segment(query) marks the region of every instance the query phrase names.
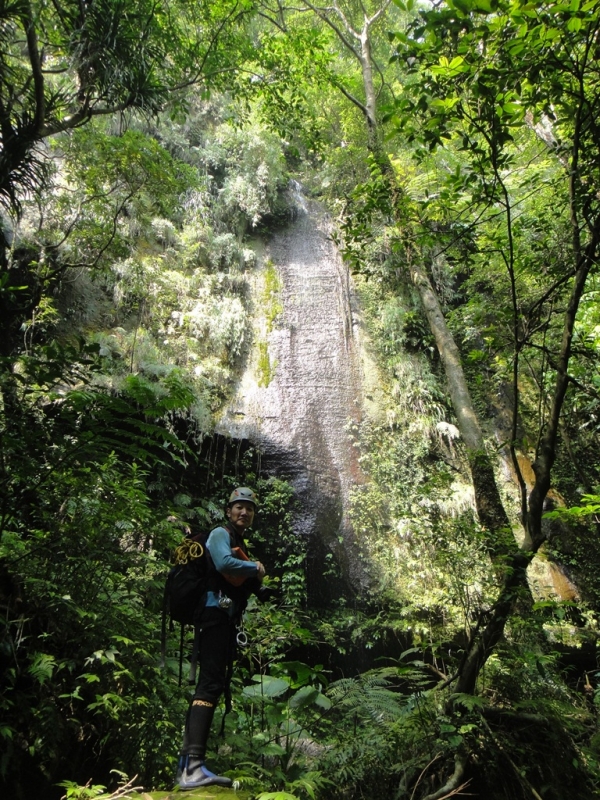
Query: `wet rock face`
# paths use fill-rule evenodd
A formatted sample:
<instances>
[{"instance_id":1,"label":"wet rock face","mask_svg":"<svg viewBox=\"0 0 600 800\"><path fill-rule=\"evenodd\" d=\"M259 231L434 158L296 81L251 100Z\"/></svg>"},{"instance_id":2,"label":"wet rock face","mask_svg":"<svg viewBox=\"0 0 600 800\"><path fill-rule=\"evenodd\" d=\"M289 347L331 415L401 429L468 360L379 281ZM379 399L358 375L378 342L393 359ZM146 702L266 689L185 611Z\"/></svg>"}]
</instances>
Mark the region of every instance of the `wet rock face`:
<instances>
[{"instance_id":1,"label":"wet rock face","mask_svg":"<svg viewBox=\"0 0 600 800\"><path fill-rule=\"evenodd\" d=\"M362 582L362 572L356 552L355 538L347 514L349 494L352 486L363 481L356 448L352 443L347 424L360 418L362 403L362 388L356 303L349 275L330 236L329 220L317 204L305 201L300 195L296 220L286 229L274 235L267 245L266 257L273 262L281 282L280 302L283 310L268 337L268 353L273 372L268 386L258 386L255 358L251 358L233 402L222 419L219 430L255 442L262 452L262 466L266 472L292 481L299 503L299 509L294 521L295 532L309 538L308 582L311 602L318 604L340 594L340 581L356 591ZM333 561L337 562L340 578L336 581L326 568Z\"/></svg>"}]
</instances>

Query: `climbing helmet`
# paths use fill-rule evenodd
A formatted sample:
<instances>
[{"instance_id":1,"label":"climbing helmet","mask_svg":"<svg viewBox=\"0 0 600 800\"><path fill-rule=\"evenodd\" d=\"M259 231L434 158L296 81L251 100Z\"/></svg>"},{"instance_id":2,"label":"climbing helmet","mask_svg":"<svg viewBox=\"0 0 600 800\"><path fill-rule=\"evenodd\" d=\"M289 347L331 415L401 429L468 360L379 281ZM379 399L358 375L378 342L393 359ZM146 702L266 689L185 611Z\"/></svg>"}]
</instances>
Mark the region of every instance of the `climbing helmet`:
<instances>
[{"instance_id":1,"label":"climbing helmet","mask_svg":"<svg viewBox=\"0 0 600 800\"><path fill-rule=\"evenodd\" d=\"M231 494L228 503L229 506L238 501L243 501L252 503L257 510L258 506L258 499L256 493L252 490L246 487L236 487Z\"/></svg>"}]
</instances>

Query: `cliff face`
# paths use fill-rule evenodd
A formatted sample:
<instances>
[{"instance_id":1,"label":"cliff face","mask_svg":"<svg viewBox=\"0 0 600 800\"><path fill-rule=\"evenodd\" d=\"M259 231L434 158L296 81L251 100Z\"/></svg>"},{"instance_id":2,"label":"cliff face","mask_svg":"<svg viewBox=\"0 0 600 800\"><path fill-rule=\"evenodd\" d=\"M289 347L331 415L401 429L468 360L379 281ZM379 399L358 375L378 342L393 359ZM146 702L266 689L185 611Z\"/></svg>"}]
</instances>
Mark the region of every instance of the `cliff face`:
<instances>
[{"instance_id":1,"label":"cliff face","mask_svg":"<svg viewBox=\"0 0 600 800\"><path fill-rule=\"evenodd\" d=\"M352 487L365 481L347 424L360 420L363 403L360 328L355 296L349 274L330 236L329 221L320 207L296 193L296 217L290 226L274 235L259 254L264 268L253 284L256 323L253 350L233 400L218 425L218 432L255 442L262 454L263 470L291 480L299 500L294 522L295 533L309 538L308 581L310 601L319 604L339 594L342 584L358 587L363 578L353 531L347 513L349 497ZM265 269L277 271L279 313L271 326L268 321L268 296L265 292Z\"/></svg>"}]
</instances>

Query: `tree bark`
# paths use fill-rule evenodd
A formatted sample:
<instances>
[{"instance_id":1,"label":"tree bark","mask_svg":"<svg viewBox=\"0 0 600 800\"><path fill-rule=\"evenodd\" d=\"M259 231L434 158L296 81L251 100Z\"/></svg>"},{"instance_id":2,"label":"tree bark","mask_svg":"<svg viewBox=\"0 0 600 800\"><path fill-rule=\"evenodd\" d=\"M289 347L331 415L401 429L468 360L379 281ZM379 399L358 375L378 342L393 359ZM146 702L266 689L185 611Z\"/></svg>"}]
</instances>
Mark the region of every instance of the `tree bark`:
<instances>
[{"instance_id":1,"label":"tree bark","mask_svg":"<svg viewBox=\"0 0 600 800\"><path fill-rule=\"evenodd\" d=\"M561 345L556 371L556 380L548 422L532 467L536 477L536 481L529 498L526 527L535 551L539 548L544 539L541 525L544 501L550 487L552 469L556 456L556 448L561 412L569 382L568 368L577 313L590 269L596 263L597 253L600 242L600 215L591 233L590 239L580 256L565 315Z\"/></svg>"},{"instance_id":2,"label":"tree bark","mask_svg":"<svg viewBox=\"0 0 600 800\"><path fill-rule=\"evenodd\" d=\"M482 668L503 634L506 623L518 599L526 592L528 601L530 598L526 570L534 553L515 553L506 561L504 582L498 598L490 612L483 616L483 625L477 627L465 652L455 687L455 693L474 694L477 678Z\"/></svg>"}]
</instances>

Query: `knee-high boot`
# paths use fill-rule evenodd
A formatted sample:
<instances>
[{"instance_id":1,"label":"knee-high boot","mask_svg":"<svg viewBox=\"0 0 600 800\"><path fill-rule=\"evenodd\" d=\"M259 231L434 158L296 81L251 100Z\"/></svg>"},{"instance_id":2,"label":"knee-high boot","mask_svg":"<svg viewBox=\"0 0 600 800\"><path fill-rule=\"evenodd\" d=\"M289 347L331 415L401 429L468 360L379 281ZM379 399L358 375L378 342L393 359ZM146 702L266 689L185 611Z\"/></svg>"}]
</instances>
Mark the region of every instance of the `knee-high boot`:
<instances>
[{"instance_id":1,"label":"knee-high boot","mask_svg":"<svg viewBox=\"0 0 600 800\"><path fill-rule=\"evenodd\" d=\"M192 789L204 786L214 785L231 786L231 779L216 775L206 768L204 761L210 729L214 714L215 708L213 704L206 701L194 699L188 711L182 749L177 779L180 789Z\"/></svg>"},{"instance_id":2,"label":"knee-high boot","mask_svg":"<svg viewBox=\"0 0 600 800\"><path fill-rule=\"evenodd\" d=\"M215 710L214 704L203 700L194 699L191 704L187 716L182 749L182 755L192 755L204 761L211 726Z\"/></svg>"}]
</instances>

